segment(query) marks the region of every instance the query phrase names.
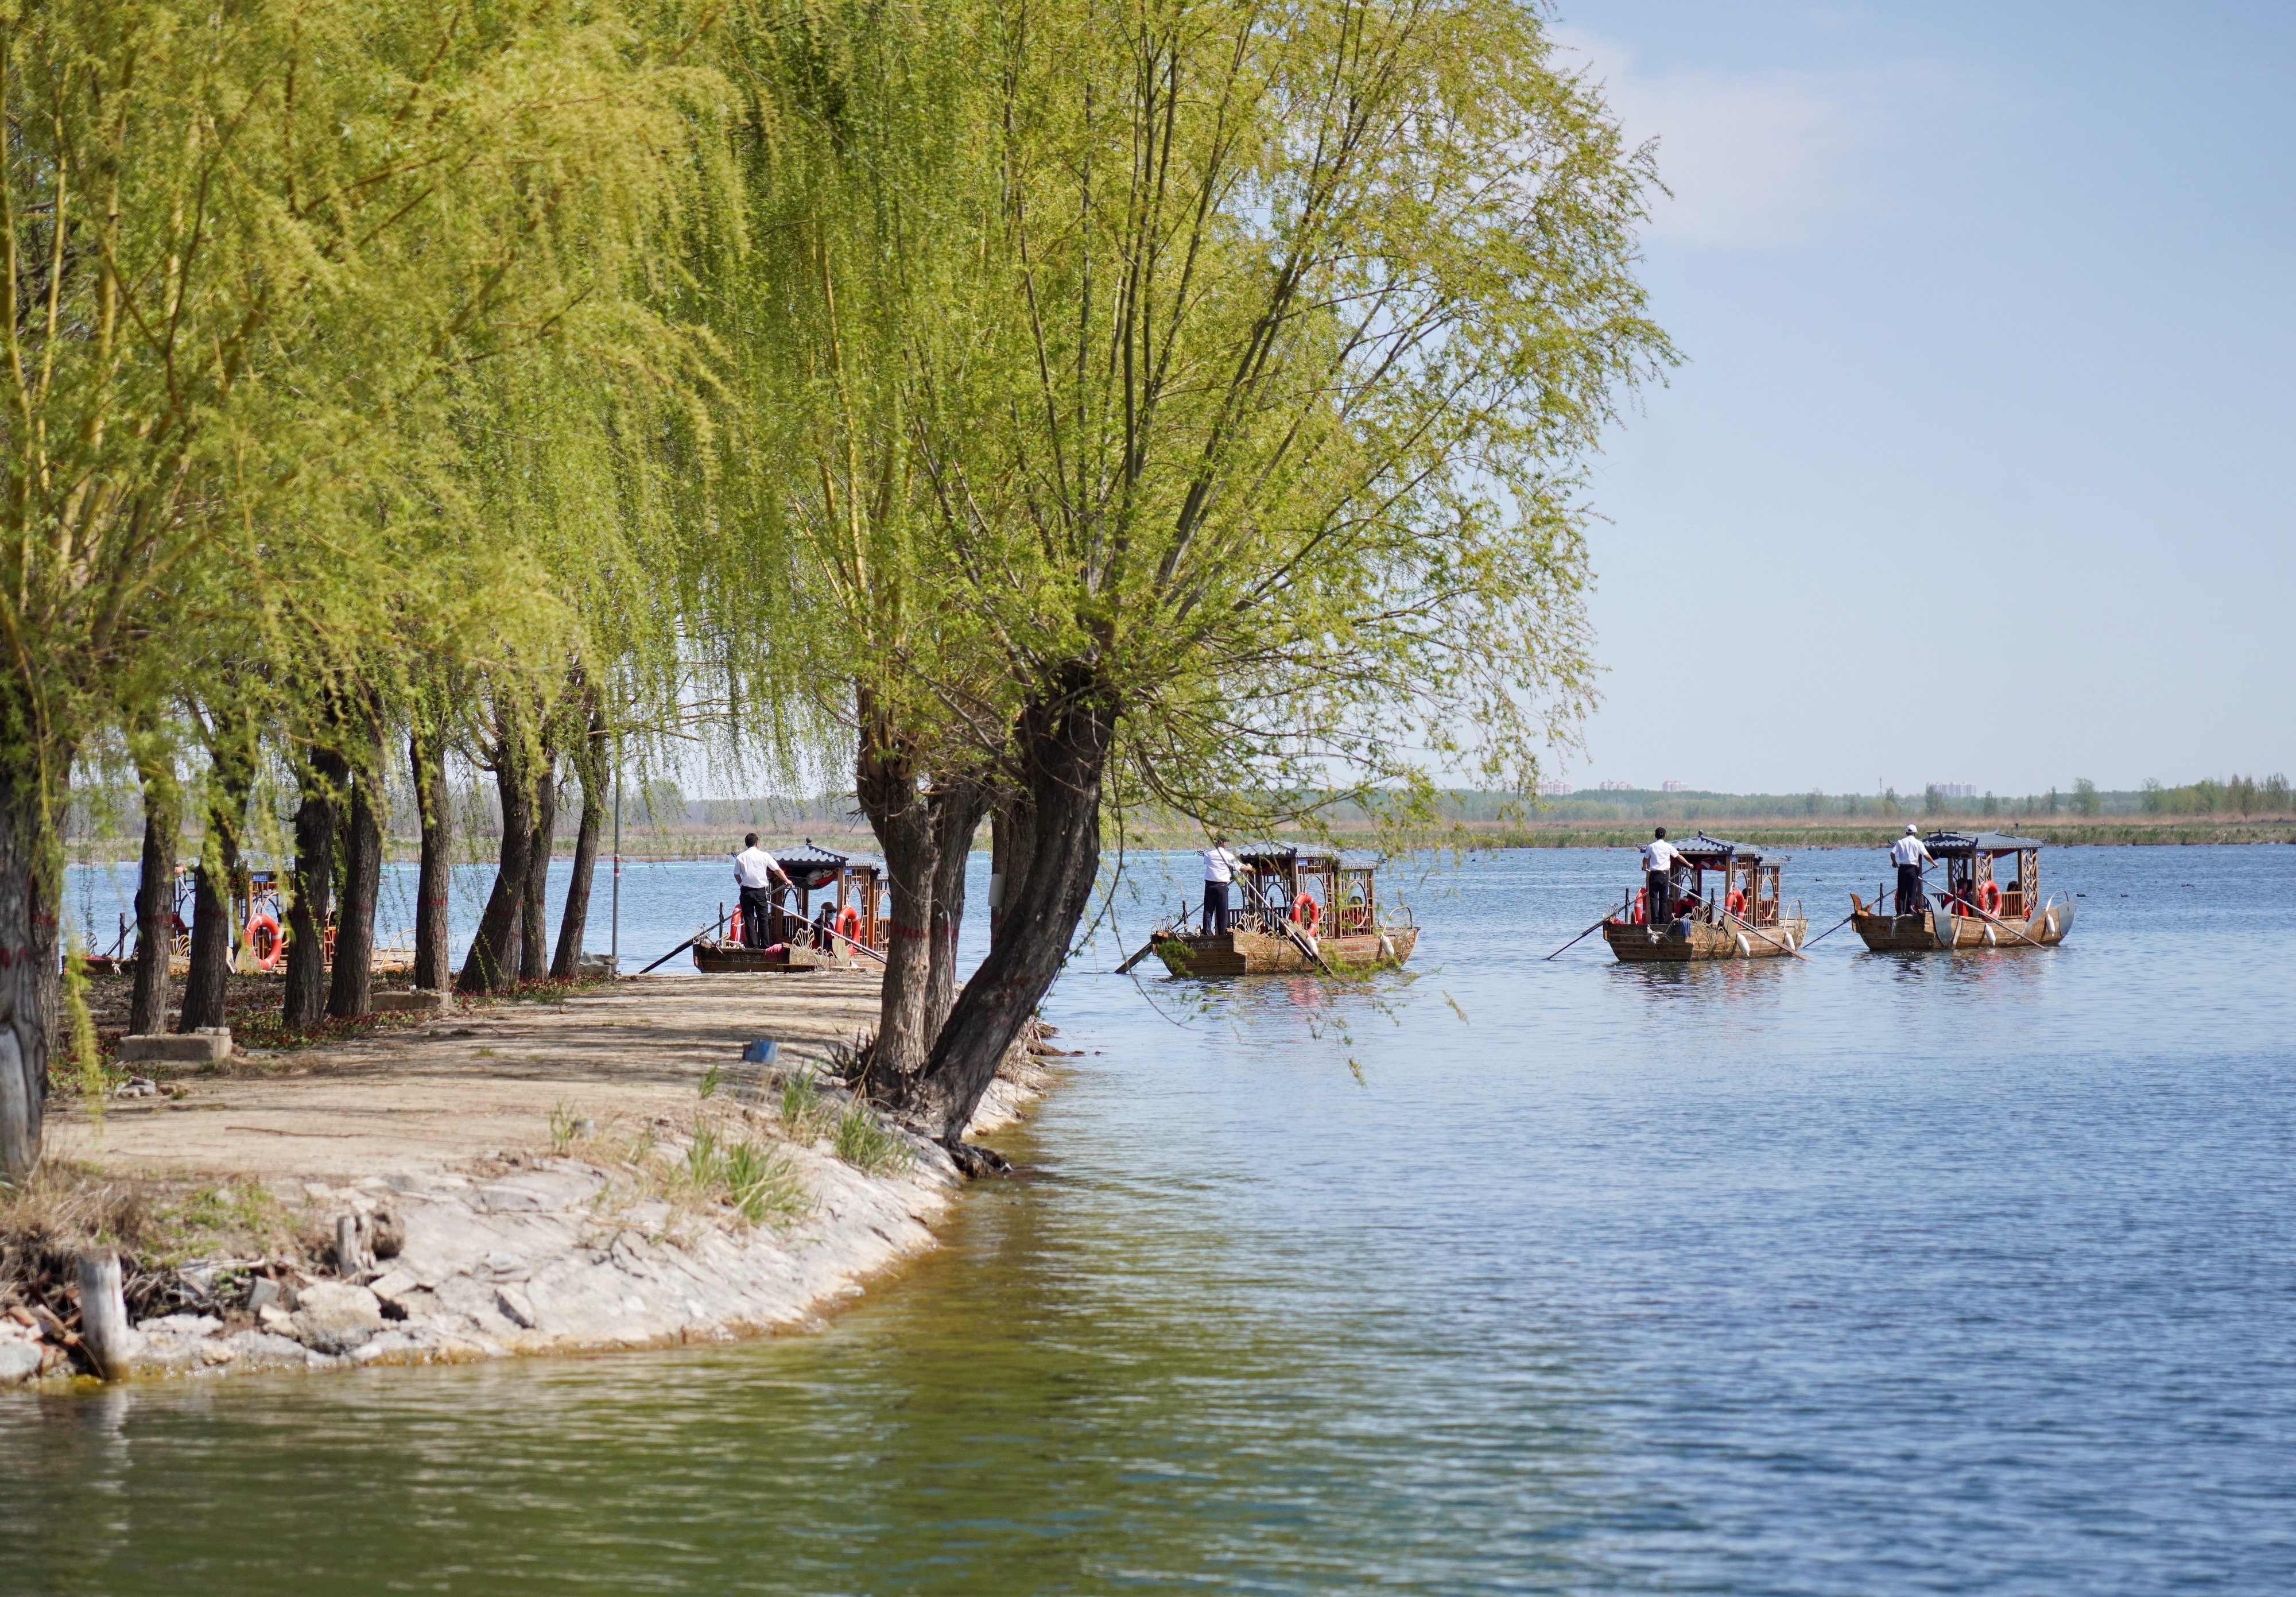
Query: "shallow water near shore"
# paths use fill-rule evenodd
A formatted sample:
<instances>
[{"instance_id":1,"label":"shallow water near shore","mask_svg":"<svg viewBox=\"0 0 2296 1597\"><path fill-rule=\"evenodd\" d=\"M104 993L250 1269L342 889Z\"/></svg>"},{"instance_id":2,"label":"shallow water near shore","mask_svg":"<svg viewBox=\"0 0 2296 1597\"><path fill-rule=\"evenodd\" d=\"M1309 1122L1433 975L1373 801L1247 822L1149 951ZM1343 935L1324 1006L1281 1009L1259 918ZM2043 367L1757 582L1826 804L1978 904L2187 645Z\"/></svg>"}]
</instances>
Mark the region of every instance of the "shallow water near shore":
<instances>
[{"instance_id":1,"label":"shallow water near shore","mask_svg":"<svg viewBox=\"0 0 2296 1597\"><path fill-rule=\"evenodd\" d=\"M1800 962L1621 968L1595 939L1542 962L1631 880L1623 852L1517 851L1406 885L1426 931L1410 976L1336 988L1308 979L1193 983L1102 976L1147 922L1136 907L1065 976L1049 1007L1076 1059L1025 1132L1000 1139L1032 1177L977 1187L939 1253L868 1294L821 1334L681 1354L144 1386L95 1394L0 1398L0 1591L65 1593L597 1591L1019 1593L1113 1592L2283 1593L2296 1586L2296 848L2050 849L2044 886L2087 895L2064 948L1875 957L1843 929ZM1878 853L1800 852L1786 874L1820 930L1879 876ZM1186 884L1150 866L1140 901L1170 904Z\"/></svg>"}]
</instances>

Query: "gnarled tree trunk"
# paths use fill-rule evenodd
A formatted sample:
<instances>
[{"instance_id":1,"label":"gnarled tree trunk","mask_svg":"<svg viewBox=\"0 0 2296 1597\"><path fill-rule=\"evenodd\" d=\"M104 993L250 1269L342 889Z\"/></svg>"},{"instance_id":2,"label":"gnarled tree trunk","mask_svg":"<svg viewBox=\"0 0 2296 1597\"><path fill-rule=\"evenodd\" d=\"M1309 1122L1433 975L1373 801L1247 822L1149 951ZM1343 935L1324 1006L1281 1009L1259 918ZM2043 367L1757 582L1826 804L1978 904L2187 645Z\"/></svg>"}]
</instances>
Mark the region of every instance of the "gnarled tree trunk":
<instances>
[{"instance_id":1,"label":"gnarled tree trunk","mask_svg":"<svg viewBox=\"0 0 2296 1597\"><path fill-rule=\"evenodd\" d=\"M348 786L348 767L340 752L331 749L315 749L302 774L300 799L295 820L296 855L288 915L287 980L282 1018L289 1027L314 1027L325 1016L327 954L324 943L324 927L332 896L339 803Z\"/></svg>"},{"instance_id":2,"label":"gnarled tree trunk","mask_svg":"<svg viewBox=\"0 0 2296 1597\"><path fill-rule=\"evenodd\" d=\"M880 1027L867 1063L869 1093L886 1102L902 1102L933 1040L927 1016L931 954L929 934L936 860L935 839L930 803L920 788L914 751L890 724L866 687L857 689L861 730L856 771L856 798L873 827L884 862L889 891L890 931L881 995Z\"/></svg>"},{"instance_id":3,"label":"gnarled tree trunk","mask_svg":"<svg viewBox=\"0 0 2296 1597\"><path fill-rule=\"evenodd\" d=\"M150 1035L165 1030L173 947L175 890L174 856L179 831L178 798L175 773L163 757L138 760L144 806L144 826L138 887L134 899L137 938L128 1024L131 1035Z\"/></svg>"},{"instance_id":4,"label":"gnarled tree trunk","mask_svg":"<svg viewBox=\"0 0 2296 1597\"><path fill-rule=\"evenodd\" d=\"M40 1159L48 1061L55 1030L58 883L37 787L37 768L0 771L0 1175L17 1180L30 1174Z\"/></svg>"},{"instance_id":5,"label":"gnarled tree trunk","mask_svg":"<svg viewBox=\"0 0 2296 1597\"><path fill-rule=\"evenodd\" d=\"M374 925L383 850L382 817L386 800L381 786L382 727L372 706L366 706L359 766L354 774L344 845L344 879L327 1008L328 1014L338 1019L360 1018L372 1011Z\"/></svg>"},{"instance_id":6,"label":"gnarled tree trunk","mask_svg":"<svg viewBox=\"0 0 2296 1597\"><path fill-rule=\"evenodd\" d=\"M409 758L419 815L420 839L413 982L417 988L441 990L449 983L449 908L452 860L451 800L447 790L445 765L446 740L442 728L424 726L419 714L409 737Z\"/></svg>"},{"instance_id":7,"label":"gnarled tree trunk","mask_svg":"<svg viewBox=\"0 0 2296 1597\"><path fill-rule=\"evenodd\" d=\"M927 1037L936 1039L954 1007L955 991L954 974L957 961L957 944L966 907L966 878L972 839L993 798L993 789L969 778L956 777L936 782L931 798L936 851L924 1022Z\"/></svg>"},{"instance_id":8,"label":"gnarled tree trunk","mask_svg":"<svg viewBox=\"0 0 2296 1597\"><path fill-rule=\"evenodd\" d=\"M584 734L571 756L582 791L582 810L559 935L550 972L554 979L570 979L576 976L583 950L594 871L607 815L607 731L603 712L593 702Z\"/></svg>"},{"instance_id":9,"label":"gnarled tree trunk","mask_svg":"<svg viewBox=\"0 0 2296 1597\"><path fill-rule=\"evenodd\" d=\"M944 1142L959 1140L1002 1060L1056 978L1091 896L1098 872L1101 793L1117 715L1114 693L1088 664L1073 663L1030 700L1015 730L1016 760L1025 779L1029 849L1007 865L1005 900L988 955L962 991L904 1105L924 1118Z\"/></svg>"},{"instance_id":10,"label":"gnarled tree trunk","mask_svg":"<svg viewBox=\"0 0 2296 1597\"><path fill-rule=\"evenodd\" d=\"M252 755L243 743L220 734L211 739L211 764L204 805L204 836L196 876L192 949L178 1029L186 1033L227 1024L227 994L235 930L230 920L233 887L242 877L240 837L252 782Z\"/></svg>"},{"instance_id":11,"label":"gnarled tree trunk","mask_svg":"<svg viewBox=\"0 0 2296 1597\"><path fill-rule=\"evenodd\" d=\"M533 839L533 804L531 761L518 732L504 720L494 765L502 822L502 832L497 872L456 987L464 993L490 993L506 988L517 979L522 946L521 910L529 873Z\"/></svg>"},{"instance_id":12,"label":"gnarled tree trunk","mask_svg":"<svg viewBox=\"0 0 2296 1597\"><path fill-rule=\"evenodd\" d=\"M536 780L528 876L521 908L521 944L518 974L522 981L540 980L547 974L549 942L546 918L547 878L554 856L557 778L556 750L545 743Z\"/></svg>"}]
</instances>

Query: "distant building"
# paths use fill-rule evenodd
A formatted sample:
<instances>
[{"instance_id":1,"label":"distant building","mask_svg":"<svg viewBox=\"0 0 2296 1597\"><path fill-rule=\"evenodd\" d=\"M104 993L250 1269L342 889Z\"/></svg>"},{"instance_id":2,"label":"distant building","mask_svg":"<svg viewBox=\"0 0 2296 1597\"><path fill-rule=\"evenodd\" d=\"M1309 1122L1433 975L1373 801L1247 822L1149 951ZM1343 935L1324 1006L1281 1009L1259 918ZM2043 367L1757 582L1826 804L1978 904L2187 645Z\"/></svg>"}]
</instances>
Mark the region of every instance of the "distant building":
<instances>
[{"instance_id":1,"label":"distant building","mask_svg":"<svg viewBox=\"0 0 2296 1597\"><path fill-rule=\"evenodd\" d=\"M1977 797L1977 788L1972 783L1938 782L1930 784L1943 797L1949 798L1969 798Z\"/></svg>"},{"instance_id":2,"label":"distant building","mask_svg":"<svg viewBox=\"0 0 2296 1597\"><path fill-rule=\"evenodd\" d=\"M1668 792L1680 792L1687 790L1687 782L1680 781L1669 780L1662 782L1662 790Z\"/></svg>"},{"instance_id":3,"label":"distant building","mask_svg":"<svg viewBox=\"0 0 2296 1597\"><path fill-rule=\"evenodd\" d=\"M1603 781L1598 784L1599 790L1607 791L1617 791L1632 790L1635 784L1625 781Z\"/></svg>"},{"instance_id":4,"label":"distant building","mask_svg":"<svg viewBox=\"0 0 2296 1597\"><path fill-rule=\"evenodd\" d=\"M1557 780L1544 782L1539 784L1538 790L1542 797L1558 797L1568 796L1574 791L1572 785L1566 782Z\"/></svg>"}]
</instances>

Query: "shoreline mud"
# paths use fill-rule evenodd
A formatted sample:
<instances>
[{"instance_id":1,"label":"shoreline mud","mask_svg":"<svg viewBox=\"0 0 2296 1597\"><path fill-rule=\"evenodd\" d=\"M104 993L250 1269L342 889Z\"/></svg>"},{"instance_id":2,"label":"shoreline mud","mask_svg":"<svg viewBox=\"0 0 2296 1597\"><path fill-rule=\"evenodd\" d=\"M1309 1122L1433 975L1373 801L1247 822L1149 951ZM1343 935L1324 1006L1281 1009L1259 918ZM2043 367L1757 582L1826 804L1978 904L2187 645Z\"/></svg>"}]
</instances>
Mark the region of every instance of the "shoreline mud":
<instances>
[{"instance_id":1,"label":"shoreline mud","mask_svg":"<svg viewBox=\"0 0 2296 1597\"><path fill-rule=\"evenodd\" d=\"M100 1125L68 1100L51 1102L50 1158L78 1193L136 1199L152 1208L142 1246L122 1246L134 1331L123 1373L132 1380L478 1360L721 1342L817 1326L875 1278L931 1249L965 1180L946 1150L853 1101L836 1071L875 1016L878 979L866 971L821 971L800 977L653 977L620 981L552 1003L466 1009L341 1047L250 1059L154 1085L152 1096L110 1102ZM0 1319L0 1389L92 1380L78 1336L75 1290L52 1258L45 1292L26 1287L28 1236L18 1224ZM1030 1027L1005 1061L971 1130L987 1135L1022 1118L1050 1081L1051 1028ZM227 1214L294 1239L280 1248L187 1254L166 1228L187 1214Z\"/></svg>"}]
</instances>

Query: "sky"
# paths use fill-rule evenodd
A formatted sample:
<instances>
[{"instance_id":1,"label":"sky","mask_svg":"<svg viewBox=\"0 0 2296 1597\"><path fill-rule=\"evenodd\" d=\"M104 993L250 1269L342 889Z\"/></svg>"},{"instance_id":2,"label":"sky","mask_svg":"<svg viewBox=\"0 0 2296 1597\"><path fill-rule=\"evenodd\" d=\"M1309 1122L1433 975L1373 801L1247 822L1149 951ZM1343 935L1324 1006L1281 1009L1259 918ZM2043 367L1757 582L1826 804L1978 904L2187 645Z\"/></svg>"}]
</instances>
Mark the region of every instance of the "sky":
<instances>
[{"instance_id":1,"label":"sky","mask_svg":"<svg viewBox=\"0 0 2296 1597\"><path fill-rule=\"evenodd\" d=\"M1604 779L1734 791L1914 791L1939 781L2008 794L2296 768L2291 641L2296 635L2296 4L1948 4L1813 6L1751 0L1563 0L1554 29L1636 139L1654 138L1668 187L1644 235L1652 313L1687 358L1610 437L1590 481L1603 704L1556 774L1584 787Z\"/></svg>"}]
</instances>

